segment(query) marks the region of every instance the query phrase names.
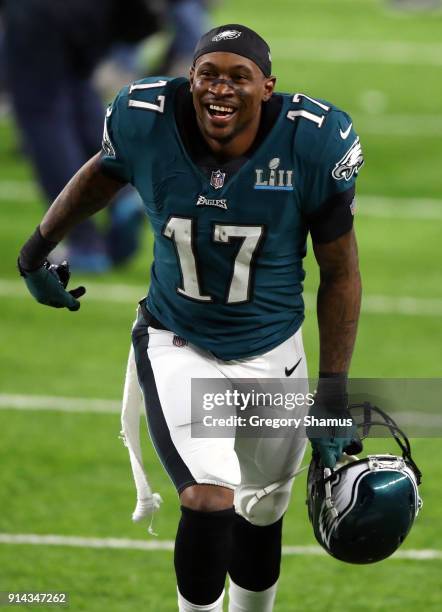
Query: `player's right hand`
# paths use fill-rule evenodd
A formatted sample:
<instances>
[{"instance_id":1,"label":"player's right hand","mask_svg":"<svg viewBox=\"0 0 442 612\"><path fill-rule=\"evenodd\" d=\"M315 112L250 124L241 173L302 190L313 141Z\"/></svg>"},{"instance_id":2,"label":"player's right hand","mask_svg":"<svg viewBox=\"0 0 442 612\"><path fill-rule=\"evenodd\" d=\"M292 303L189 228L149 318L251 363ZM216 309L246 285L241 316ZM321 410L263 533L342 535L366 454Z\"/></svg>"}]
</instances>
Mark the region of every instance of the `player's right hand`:
<instances>
[{"instance_id":1,"label":"player's right hand","mask_svg":"<svg viewBox=\"0 0 442 612\"><path fill-rule=\"evenodd\" d=\"M68 291L66 290L70 277L69 264L65 261L58 265L50 264L47 260L41 267L33 271L26 271L18 264L19 269L28 289L33 296L39 303L57 308L67 308L71 311L77 311L80 307L80 301L77 299L85 294L86 290L82 285L75 289Z\"/></svg>"}]
</instances>

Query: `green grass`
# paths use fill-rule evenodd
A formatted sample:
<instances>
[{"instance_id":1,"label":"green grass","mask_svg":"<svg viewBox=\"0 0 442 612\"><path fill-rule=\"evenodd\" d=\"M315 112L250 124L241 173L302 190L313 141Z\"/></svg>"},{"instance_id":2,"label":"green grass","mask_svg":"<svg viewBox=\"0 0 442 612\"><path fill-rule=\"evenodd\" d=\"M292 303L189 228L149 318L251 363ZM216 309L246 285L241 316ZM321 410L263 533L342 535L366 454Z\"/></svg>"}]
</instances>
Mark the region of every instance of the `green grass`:
<instances>
[{"instance_id":1,"label":"green grass","mask_svg":"<svg viewBox=\"0 0 442 612\"><path fill-rule=\"evenodd\" d=\"M26 414L6 410L2 414L5 436L0 455L1 466L5 466L2 477L3 500L0 521L0 532L74 535L142 539L146 537L146 525L132 524L129 517L134 504L134 488L129 478L126 451L117 437L119 426L118 416L40 412ZM70 593L72 607L76 610L126 610L125 605L147 606L148 610L174 611L174 580L172 572L172 555L168 552L151 552L3 545L0 549L0 590L62 590ZM362 567L348 566L327 557L284 557L278 611L302 610L307 600L311 609L323 611L330 609L373 610L411 610L425 600L425 609L436 610L441 562L388 560L380 566ZM440 449L440 441L416 440L414 449L426 478L420 490L426 505L403 549L433 548L442 516L441 506L430 502L439 495L434 456ZM151 480L164 497L164 503L153 524L161 539L173 539L178 516L176 496L151 448L145 444L145 456ZM285 518L285 544L312 545L314 540L308 521L305 505L305 475L296 481L291 507ZM367 602L367 584L376 586ZM416 580L423 590L416 593Z\"/></svg>"},{"instance_id":2,"label":"green grass","mask_svg":"<svg viewBox=\"0 0 442 612\"><path fill-rule=\"evenodd\" d=\"M442 84L439 66L388 63L375 59L362 62L324 62L297 57L293 51L302 39L327 49L324 39L357 44L359 40L381 45L385 41L423 45L440 44L441 13L403 15L386 9L380 0L292 2L288 0L250 2L227 0L217 7L216 23L247 22L275 44L274 67L280 90L306 93L330 100L351 113L362 142L367 163L361 172L358 188L360 195L440 199L440 131L428 129L439 115ZM134 524L129 520L136 499L126 452L119 438L119 415L73 414L60 412L0 410L0 532L147 539L146 525ZM42 308L23 292L23 296L1 295L0 393L116 399L120 398L135 302L98 302L86 297L78 314ZM175 584L171 553L20 545L0 545L0 590L69 590L72 610L172 612L175 608ZM327 557L285 557L275 612L345 610L349 612L439 610L442 606L440 585L441 561L390 560L368 567L347 566ZM355 216L365 296L407 297L442 299L440 220L401 219L399 199L391 217ZM440 377L441 316L362 313L352 367L354 377ZM18 249L41 218L44 199L32 184L33 176L28 163L17 153L19 140L10 119L0 120L0 281L18 281L15 265ZM414 440L415 457L424 474L422 490L425 505L403 549L442 549L439 532L442 516L438 463L442 442L437 438ZM154 525L160 540L173 540L179 511L175 492L144 435L146 463L153 486L165 499ZM131 265L99 278L72 279L74 283L130 285L142 289L148 286L152 246L151 235L146 231L142 250ZM299 477L285 522L284 543L292 545L315 544L305 509L305 475ZM316 373L318 353L315 313L309 310L303 330L311 376ZM310 248L306 263L306 292L315 292L318 272ZM367 92L381 92L384 109L366 109ZM400 120L400 134L389 128ZM373 130L379 121L385 128Z\"/></svg>"},{"instance_id":3,"label":"green grass","mask_svg":"<svg viewBox=\"0 0 442 612\"><path fill-rule=\"evenodd\" d=\"M138 551L120 551L14 546L3 545L0 549L0 563L4 566L12 556L15 560L9 583L15 590L28 590L31 584L34 591L67 591L70 595L70 609L91 612L125 612L131 609L142 609L148 612L172 612L176 611L174 577L171 571L171 554L166 552L145 553ZM395 561L385 562L382 567L382 581L379 580L379 570L376 566L360 567L345 566L331 559L285 557L282 566L283 577L280 583L275 611L280 612L302 612L310 610L339 612L343 609L365 612L397 612L423 609L434 612L440 609L439 595L441 562Z\"/></svg>"}]
</instances>

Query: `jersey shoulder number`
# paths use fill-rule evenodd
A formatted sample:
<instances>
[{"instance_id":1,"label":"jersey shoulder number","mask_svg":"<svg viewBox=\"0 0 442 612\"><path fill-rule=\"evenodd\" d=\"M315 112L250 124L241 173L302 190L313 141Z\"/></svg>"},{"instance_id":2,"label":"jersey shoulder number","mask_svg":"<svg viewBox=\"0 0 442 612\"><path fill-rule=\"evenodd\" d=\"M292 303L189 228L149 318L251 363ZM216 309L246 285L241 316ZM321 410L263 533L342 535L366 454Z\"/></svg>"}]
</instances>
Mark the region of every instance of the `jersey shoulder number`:
<instances>
[{"instance_id":1,"label":"jersey shoulder number","mask_svg":"<svg viewBox=\"0 0 442 612\"><path fill-rule=\"evenodd\" d=\"M292 109L287 112L287 119L294 121L298 120L300 118L307 120L313 124L318 128L322 128L327 115L331 109L331 106L326 104L323 102L310 97L308 95L301 93L296 93L292 98L292 103L296 108Z\"/></svg>"},{"instance_id":2,"label":"jersey shoulder number","mask_svg":"<svg viewBox=\"0 0 442 612\"><path fill-rule=\"evenodd\" d=\"M287 119L298 123L296 153L307 162L316 166L329 167L333 180L346 182L356 176L364 161L360 141L354 129L352 120L349 115L330 103L313 98L305 94L297 93L291 99L293 106L287 113Z\"/></svg>"},{"instance_id":3,"label":"jersey shoulder number","mask_svg":"<svg viewBox=\"0 0 442 612\"><path fill-rule=\"evenodd\" d=\"M296 128L294 140L294 153L303 171L305 179L304 206L307 212L313 213L325 201L336 193L347 190L352 187L359 171L364 162L360 141L354 129L352 120L349 115L330 103L322 100L318 100L302 93L297 93L291 99L292 107L287 111L286 118L290 121L295 122Z\"/></svg>"},{"instance_id":4,"label":"jersey shoulder number","mask_svg":"<svg viewBox=\"0 0 442 612\"><path fill-rule=\"evenodd\" d=\"M111 105L107 109L104 125L102 145L103 164L119 178L131 181L133 160L143 148L141 145L149 138L155 126L167 125L163 123L165 115L171 116L168 110L173 108L174 91L182 79L172 79L165 77L150 77L135 82L121 89ZM155 123L161 117L161 124Z\"/></svg>"},{"instance_id":5,"label":"jersey shoulder number","mask_svg":"<svg viewBox=\"0 0 442 612\"><path fill-rule=\"evenodd\" d=\"M166 97L164 91L170 79L160 79L154 80L150 78L138 81L130 85L128 89L128 108L140 109L154 112L162 114L164 113Z\"/></svg>"}]
</instances>

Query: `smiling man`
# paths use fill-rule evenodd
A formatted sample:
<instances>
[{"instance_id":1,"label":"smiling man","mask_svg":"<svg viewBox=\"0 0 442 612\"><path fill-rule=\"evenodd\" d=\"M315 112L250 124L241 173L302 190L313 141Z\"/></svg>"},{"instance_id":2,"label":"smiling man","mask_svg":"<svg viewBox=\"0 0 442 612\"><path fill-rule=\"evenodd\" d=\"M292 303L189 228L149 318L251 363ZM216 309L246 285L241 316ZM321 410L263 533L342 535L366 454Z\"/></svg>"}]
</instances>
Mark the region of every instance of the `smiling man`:
<instances>
[{"instance_id":1,"label":"smiling man","mask_svg":"<svg viewBox=\"0 0 442 612\"><path fill-rule=\"evenodd\" d=\"M310 231L321 277L317 306L320 337L319 381L313 415L338 417L347 415L346 379L356 335L361 288L353 223L355 180L363 161L360 144L349 117L331 104L302 94L276 94L269 47L259 35L243 25L229 24L211 30L198 42L189 79L146 78L123 89L106 113L102 152L93 157L66 186L20 253L19 267L31 292L41 303L78 311L84 288L67 291L68 267L45 264L47 255L75 224L104 207L127 182L140 192L156 238L148 297L142 300L132 335L138 378L144 397L150 433L159 456L179 494L181 513L174 550L180 612L222 610L226 575L230 577L229 612L270 612L273 608L280 568L282 521L289 502L293 481L307 442L298 436L241 438L192 438L191 378L224 380L278 378L295 382L290 391L307 393L307 368L300 329L304 317L302 261ZM357 449L353 427L333 429L328 436L311 436L313 449L330 469L345 449Z\"/></svg>"}]
</instances>

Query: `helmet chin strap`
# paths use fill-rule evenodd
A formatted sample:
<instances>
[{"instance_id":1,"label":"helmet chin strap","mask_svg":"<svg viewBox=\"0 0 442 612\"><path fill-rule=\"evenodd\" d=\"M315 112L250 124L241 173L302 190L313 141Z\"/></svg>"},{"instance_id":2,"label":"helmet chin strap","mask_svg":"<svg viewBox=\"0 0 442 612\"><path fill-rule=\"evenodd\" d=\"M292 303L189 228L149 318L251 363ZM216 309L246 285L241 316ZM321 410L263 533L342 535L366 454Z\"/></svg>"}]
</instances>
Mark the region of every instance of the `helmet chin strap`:
<instances>
[{"instance_id":1,"label":"helmet chin strap","mask_svg":"<svg viewBox=\"0 0 442 612\"><path fill-rule=\"evenodd\" d=\"M331 478L333 471L329 468L324 468L324 473L325 495L325 504L332 517L337 519L339 515L334 505L331 488Z\"/></svg>"},{"instance_id":2,"label":"helmet chin strap","mask_svg":"<svg viewBox=\"0 0 442 612\"><path fill-rule=\"evenodd\" d=\"M358 456L351 454L343 453L336 464L336 465L334 469L339 469L344 466L350 463L352 463L360 460Z\"/></svg>"},{"instance_id":3,"label":"helmet chin strap","mask_svg":"<svg viewBox=\"0 0 442 612\"><path fill-rule=\"evenodd\" d=\"M332 517L337 519L339 515L337 510L335 507L332 495L331 485L332 477L335 471L343 467L355 462L360 461L358 457L354 455L347 455L346 453L342 453L342 454L338 461L333 469L329 468L324 468L324 472L323 474L324 478L325 498L325 504L327 509L330 513Z\"/></svg>"},{"instance_id":4,"label":"helmet chin strap","mask_svg":"<svg viewBox=\"0 0 442 612\"><path fill-rule=\"evenodd\" d=\"M275 482L271 484L256 492L254 496L250 499L246 507L246 513L249 514L254 506L264 497L272 493L304 471L308 469L308 465L300 468L285 478Z\"/></svg>"}]
</instances>

